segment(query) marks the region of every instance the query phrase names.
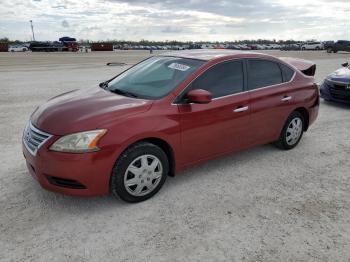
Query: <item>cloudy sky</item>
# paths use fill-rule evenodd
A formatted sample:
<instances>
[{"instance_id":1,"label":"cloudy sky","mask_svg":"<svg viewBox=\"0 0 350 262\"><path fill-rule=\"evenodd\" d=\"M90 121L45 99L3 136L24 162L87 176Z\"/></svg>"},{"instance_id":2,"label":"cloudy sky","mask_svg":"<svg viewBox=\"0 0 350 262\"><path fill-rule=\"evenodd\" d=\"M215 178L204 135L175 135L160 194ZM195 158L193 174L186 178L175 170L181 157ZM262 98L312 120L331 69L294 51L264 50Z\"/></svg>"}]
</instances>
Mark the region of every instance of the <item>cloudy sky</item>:
<instances>
[{"instance_id":1,"label":"cloudy sky","mask_svg":"<svg viewBox=\"0 0 350 262\"><path fill-rule=\"evenodd\" d=\"M31 40L29 20L34 21L36 40L56 40L62 36L71 36L80 39L101 40L114 39L137 40L143 39L152 40L161 40L224 41L261 38L268 39L296 39L305 40L312 39L327 40L350 39L350 0L234 0L230 1L226 0L0 0L0 37L9 37L10 39Z\"/></svg>"}]
</instances>

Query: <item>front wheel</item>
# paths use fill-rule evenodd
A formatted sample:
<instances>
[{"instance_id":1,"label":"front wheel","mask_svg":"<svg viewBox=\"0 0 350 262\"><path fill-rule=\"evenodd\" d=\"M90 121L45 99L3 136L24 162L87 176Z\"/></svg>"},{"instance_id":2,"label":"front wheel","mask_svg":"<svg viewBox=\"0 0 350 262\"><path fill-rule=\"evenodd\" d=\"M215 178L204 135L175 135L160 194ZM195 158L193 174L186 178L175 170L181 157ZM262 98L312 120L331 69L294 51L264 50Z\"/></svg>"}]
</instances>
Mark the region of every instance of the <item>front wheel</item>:
<instances>
[{"instance_id":1,"label":"front wheel","mask_svg":"<svg viewBox=\"0 0 350 262\"><path fill-rule=\"evenodd\" d=\"M151 197L157 193L165 182L169 169L169 164L167 156L161 148L149 142L141 142L130 147L123 153L117 161L113 169L110 184L110 189L114 196L118 196L125 201L130 202L138 202L143 201Z\"/></svg>"},{"instance_id":2,"label":"front wheel","mask_svg":"<svg viewBox=\"0 0 350 262\"><path fill-rule=\"evenodd\" d=\"M275 145L279 148L281 149L288 150L293 148L298 144L302 137L305 123L304 118L302 114L296 111L294 111L288 118L286 121L281 133L278 141L276 141Z\"/></svg>"}]
</instances>

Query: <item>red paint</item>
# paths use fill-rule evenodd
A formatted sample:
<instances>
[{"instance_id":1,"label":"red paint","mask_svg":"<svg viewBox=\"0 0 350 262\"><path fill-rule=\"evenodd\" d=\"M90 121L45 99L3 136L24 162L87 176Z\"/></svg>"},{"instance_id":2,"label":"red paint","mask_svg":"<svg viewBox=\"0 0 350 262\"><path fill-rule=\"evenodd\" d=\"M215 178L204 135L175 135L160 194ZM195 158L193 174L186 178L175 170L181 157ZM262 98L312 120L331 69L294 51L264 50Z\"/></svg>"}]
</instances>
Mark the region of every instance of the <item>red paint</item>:
<instances>
[{"instance_id":1,"label":"red paint","mask_svg":"<svg viewBox=\"0 0 350 262\"><path fill-rule=\"evenodd\" d=\"M8 52L9 45L7 44L9 43L0 43L0 52Z\"/></svg>"},{"instance_id":2,"label":"red paint","mask_svg":"<svg viewBox=\"0 0 350 262\"><path fill-rule=\"evenodd\" d=\"M113 44L111 43L92 43L91 46L91 51L113 51Z\"/></svg>"},{"instance_id":3,"label":"red paint","mask_svg":"<svg viewBox=\"0 0 350 262\"><path fill-rule=\"evenodd\" d=\"M206 104L212 101L212 94L206 90L200 89L195 89L197 90L192 90L187 93L186 98L187 98L189 102L201 104Z\"/></svg>"},{"instance_id":4,"label":"red paint","mask_svg":"<svg viewBox=\"0 0 350 262\"><path fill-rule=\"evenodd\" d=\"M113 166L120 154L131 144L144 139L157 138L167 143L173 151L175 162L175 171L226 154L277 140L285 121L290 113L298 108L302 108L308 112L310 125L315 121L318 111L318 91L315 87L313 77L309 77L298 71L291 82L212 100L206 104L173 104L174 100L190 82L213 65L230 59L251 58L263 58L285 63L277 58L253 52L215 51L179 52L178 56L201 59L208 61L174 90L171 94L159 100L152 101L126 97L111 93L98 87L70 92L52 99L37 109L31 117L32 124L39 129L55 135L39 149L37 155L33 156L23 147L24 154L31 173L43 187L49 190L72 195L92 196L107 194L109 190L109 181ZM53 142L64 135L98 128L108 129L107 133L100 141L98 145L101 150L93 153L77 154L51 152L49 148ZM55 186L48 182L46 175L76 180L85 185L88 189L72 189ZM248 106L248 110L234 114L235 109ZM197 90L194 95L198 98L208 93ZM285 96L292 96L293 100L286 102L280 101Z\"/></svg>"}]
</instances>

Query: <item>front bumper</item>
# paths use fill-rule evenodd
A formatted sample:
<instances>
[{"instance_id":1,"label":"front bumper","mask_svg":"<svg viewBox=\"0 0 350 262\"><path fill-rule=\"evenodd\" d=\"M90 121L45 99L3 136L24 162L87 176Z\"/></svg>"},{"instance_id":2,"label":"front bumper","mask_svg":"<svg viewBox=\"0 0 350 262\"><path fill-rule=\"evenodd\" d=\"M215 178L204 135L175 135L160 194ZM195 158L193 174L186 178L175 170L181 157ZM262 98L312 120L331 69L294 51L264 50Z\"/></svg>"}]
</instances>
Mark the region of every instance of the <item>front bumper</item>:
<instances>
[{"instance_id":1,"label":"front bumper","mask_svg":"<svg viewBox=\"0 0 350 262\"><path fill-rule=\"evenodd\" d=\"M22 144L23 152L28 169L31 175L44 189L64 194L80 196L96 196L108 194L109 190L109 182L113 167L116 159L113 151L107 149L96 152L81 154L62 153L50 151L48 147L55 138L53 137L39 149L35 155L30 153L23 143Z\"/></svg>"},{"instance_id":2,"label":"front bumper","mask_svg":"<svg viewBox=\"0 0 350 262\"><path fill-rule=\"evenodd\" d=\"M340 96L335 93L332 93L331 89L332 87L326 81L321 85L320 92L320 97L328 101L332 101L342 103L350 104L350 89L349 92L349 96Z\"/></svg>"}]
</instances>

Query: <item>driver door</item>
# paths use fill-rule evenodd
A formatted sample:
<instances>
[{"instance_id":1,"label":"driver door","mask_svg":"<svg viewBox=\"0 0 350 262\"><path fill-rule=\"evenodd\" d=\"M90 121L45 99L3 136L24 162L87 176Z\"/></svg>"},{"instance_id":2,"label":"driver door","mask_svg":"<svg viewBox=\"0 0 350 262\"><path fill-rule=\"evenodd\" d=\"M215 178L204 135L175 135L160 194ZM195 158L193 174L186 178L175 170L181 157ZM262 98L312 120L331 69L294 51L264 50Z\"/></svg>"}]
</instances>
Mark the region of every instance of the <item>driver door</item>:
<instances>
[{"instance_id":1,"label":"driver door","mask_svg":"<svg viewBox=\"0 0 350 262\"><path fill-rule=\"evenodd\" d=\"M178 109L180 114L181 130L181 143L183 155L181 158L185 163L180 164L189 164L229 152L239 150L248 146L248 141L247 137L250 135L249 126L250 109L249 100L249 93L244 92L245 88L244 65L242 60L231 60L233 61L223 62L212 67L206 71L199 77L183 92L185 99L187 91L198 89L203 89L211 92L213 97L212 101L207 104L183 103L178 104Z\"/></svg>"}]
</instances>

